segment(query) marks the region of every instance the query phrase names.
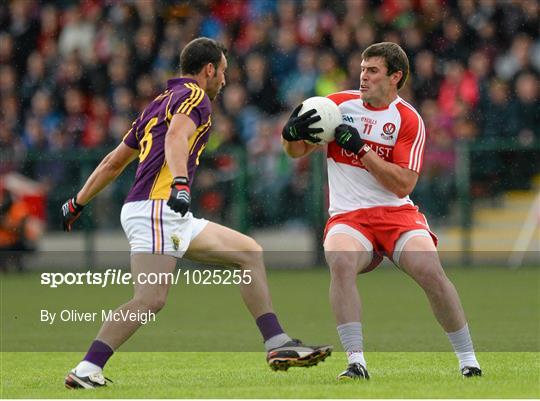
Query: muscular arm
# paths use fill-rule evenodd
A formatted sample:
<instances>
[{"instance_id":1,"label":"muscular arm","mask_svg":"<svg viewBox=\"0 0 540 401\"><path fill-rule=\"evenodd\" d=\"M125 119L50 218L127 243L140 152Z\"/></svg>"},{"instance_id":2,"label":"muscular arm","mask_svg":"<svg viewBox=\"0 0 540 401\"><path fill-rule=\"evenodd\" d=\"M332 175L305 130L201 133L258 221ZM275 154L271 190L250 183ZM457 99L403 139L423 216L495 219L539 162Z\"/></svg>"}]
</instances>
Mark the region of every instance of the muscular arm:
<instances>
[{"instance_id":1,"label":"muscular arm","mask_svg":"<svg viewBox=\"0 0 540 401\"><path fill-rule=\"evenodd\" d=\"M388 162L376 155L374 151L370 151L362 157L361 161L371 174L387 189L395 194L400 198L402 198L410 194L413 190L418 179L418 175L415 171L401 167L396 164Z\"/></svg>"},{"instance_id":2,"label":"muscular arm","mask_svg":"<svg viewBox=\"0 0 540 401\"><path fill-rule=\"evenodd\" d=\"M128 146L122 142L103 159L87 180L82 188L76 196L76 202L80 205L85 205L111 182L120 175L127 165L131 163L138 155L139 151Z\"/></svg>"},{"instance_id":3,"label":"muscular arm","mask_svg":"<svg viewBox=\"0 0 540 401\"><path fill-rule=\"evenodd\" d=\"M165 138L165 155L167 164L173 177L179 177L177 176L188 177L187 164L189 153L189 149L188 145L189 139L195 132L196 128L195 124L189 117L184 114L176 114L173 117Z\"/></svg>"},{"instance_id":4,"label":"muscular arm","mask_svg":"<svg viewBox=\"0 0 540 401\"><path fill-rule=\"evenodd\" d=\"M316 149L318 145L310 144L304 141L297 141L291 142L284 140L282 137L281 139L284 150L290 157L295 158L299 158L310 154Z\"/></svg>"}]
</instances>

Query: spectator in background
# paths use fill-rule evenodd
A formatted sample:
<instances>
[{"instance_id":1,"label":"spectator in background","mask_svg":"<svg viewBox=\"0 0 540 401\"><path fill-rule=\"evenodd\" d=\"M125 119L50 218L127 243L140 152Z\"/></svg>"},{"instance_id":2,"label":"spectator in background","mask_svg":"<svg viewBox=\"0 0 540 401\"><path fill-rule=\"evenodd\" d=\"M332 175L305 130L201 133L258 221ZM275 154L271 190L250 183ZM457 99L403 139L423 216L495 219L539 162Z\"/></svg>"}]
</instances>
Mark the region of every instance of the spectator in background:
<instances>
[{"instance_id":1,"label":"spectator in background","mask_svg":"<svg viewBox=\"0 0 540 401\"><path fill-rule=\"evenodd\" d=\"M83 132L81 145L86 148L93 148L106 146L111 144L109 136L109 125L111 114L106 99L101 96L96 96L91 99L88 114L88 118L84 132Z\"/></svg>"},{"instance_id":2,"label":"spectator in background","mask_svg":"<svg viewBox=\"0 0 540 401\"><path fill-rule=\"evenodd\" d=\"M13 65L20 74L23 74L26 68L27 58L34 48L36 43L36 39L38 34L38 26L33 19L31 11L32 3L28 1L13 1L9 3L10 21L10 25L4 27L10 34L13 39L13 49L17 49L13 53Z\"/></svg>"},{"instance_id":3,"label":"spectator in background","mask_svg":"<svg viewBox=\"0 0 540 401\"><path fill-rule=\"evenodd\" d=\"M440 7L440 3L432 1L427 1L423 0L419 2L419 10L420 18L418 22L420 27L427 36L426 43L431 43L432 48L440 32L441 27L444 18L448 16L448 10Z\"/></svg>"},{"instance_id":4,"label":"spectator in background","mask_svg":"<svg viewBox=\"0 0 540 401\"><path fill-rule=\"evenodd\" d=\"M247 104L247 96L246 91L242 85L238 84L230 84L225 87L223 94L223 100L222 105L224 114L231 119L235 130L238 134L242 143L247 143L256 135L256 131L254 128L259 118L259 112L255 106L251 104Z\"/></svg>"},{"instance_id":5,"label":"spectator in background","mask_svg":"<svg viewBox=\"0 0 540 401\"><path fill-rule=\"evenodd\" d=\"M343 18L343 23L349 27L353 28L361 24L365 26L374 26L375 22L374 7L371 7L368 0L346 0L342 3L345 7ZM373 40L364 42L364 46L360 46L360 51L362 51L374 41Z\"/></svg>"},{"instance_id":6,"label":"spectator in background","mask_svg":"<svg viewBox=\"0 0 540 401\"><path fill-rule=\"evenodd\" d=\"M538 22L534 23L535 15L538 19L538 1L522 0L524 1L500 2L499 6L500 12L500 20L499 25L500 29L508 35L507 37L511 37L520 32L526 33L528 30L531 35L538 34ZM507 42L503 43L506 47L510 44ZM531 3L536 3L536 5L529 4ZM530 16L529 13L533 13Z\"/></svg>"},{"instance_id":7,"label":"spectator in background","mask_svg":"<svg viewBox=\"0 0 540 401\"><path fill-rule=\"evenodd\" d=\"M531 57L532 53L532 41L530 37L525 34L520 34L513 39L510 50L497 58L495 68L498 76L505 80L512 80L518 72L529 69L533 70L535 69L532 63Z\"/></svg>"},{"instance_id":8,"label":"spectator in background","mask_svg":"<svg viewBox=\"0 0 540 401\"><path fill-rule=\"evenodd\" d=\"M226 153L227 149L237 149L241 143L239 139L232 120L230 117L223 115L218 115L214 120L214 127L213 134L210 138L205 150L207 153L222 152Z\"/></svg>"},{"instance_id":9,"label":"spectator in background","mask_svg":"<svg viewBox=\"0 0 540 401\"><path fill-rule=\"evenodd\" d=\"M109 80L109 88L108 92L110 101L114 98L114 94L117 89L122 88L128 88L132 89L134 87L130 73L130 67L127 61L126 61L121 57L114 57L108 65L108 72L107 72Z\"/></svg>"},{"instance_id":10,"label":"spectator in background","mask_svg":"<svg viewBox=\"0 0 540 401\"><path fill-rule=\"evenodd\" d=\"M359 52L361 52L375 41L376 36L374 26L371 24L364 22L356 26L354 33L355 42Z\"/></svg>"},{"instance_id":11,"label":"spectator in background","mask_svg":"<svg viewBox=\"0 0 540 401\"><path fill-rule=\"evenodd\" d=\"M349 56L347 66L347 78L343 86L349 88L360 87L359 78L361 71L361 65L362 59L361 52L355 51Z\"/></svg>"},{"instance_id":12,"label":"spectator in background","mask_svg":"<svg viewBox=\"0 0 540 401\"><path fill-rule=\"evenodd\" d=\"M58 70L52 70L57 71L56 82L57 86L56 87L58 94L57 96L62 97L66 90L76 87L87 92L90 88L90 82L88 82L88 78L85 74L84 68L80 59L76 54L71 54L61 61L58 67Z\"/></svg>"},{"instance_id":13,"label":"spectator in background","mask_svg":"<svg viewBox=\"0 0 540 401\"><path fill-rule=\"evenodd\" d=\"M523 71L517 75L514 88L515 95L510 108L510 127L512 134L521 145L529 146L540 141L540 114L539 81L538 76L532 72L528 71ZM508 176L508 180L514 188L527 188L530 184L529 180L530 174L539 171L540 167L540 155L538 151L533 149L517 155L511 155L512 175L507 171L503 172Z\"/></svg>"},{"instance_id":14,"label":"spectator in background","mask_svg":"<svg viewBox=\"0 0 540 401\"><path fill-rule=\"evenodd\" d=\"M13 56L13 37L9 34L4 32L0 32L0 65L6 65L14 63Z\"/></svg>"},{"instance_id":15,"label":"spectator in background","mask_svg":"<svg viewBox=\"0 0 540 401\"><path fill-rule=\"evenodd\" d=\"M415 98L420 103L427 99L437 99L440 86L442 79L441 75L436 71L435 58L432 52L428 50L423 50L416 55L414 67L414 75L412 78L412 87Z\"/></svg>"},{"instance_id":16,"label":"spectator in background","mask_svg":"<svg viewBox=\"0 0 540 401\"><path fill-rule=\"evenodd\" d=\"M278 30L276 43L277 47L271 56L271 70L272 78L277 82L282 82L289 74L296 72L296 68L297 50L295 33L293 27L284 27Z\"/></svg>"},{"instance_id":17,"label":"spectator in background","mask_svg":"<svg viewBox=\"0 0 540 401\"><path fill-rule=\"evenodd\" d=\"M30 106L32 97L40 88L50 92L54 90L55 86L51 76L46 69L45 60L39 52L35 51L29 55L26 73L22 79L20 90L22 104L24 109L28 109Z\"/></svg>"},{"instance_id":18,"label":"spectator in background","mask_svg":"<svg viewBox=\"0 0 540 401\"><path fill-rule=\"evenodd\" d=\"M438 104L441 112L451 117L456 117L460 112L460 108L465 107L472 110L476 105L478 101L478 87L473 75L469 71L465 69L464 64L458 60L452 60L446 63L444 79L440 86L438 97Z\"/></svg>"},{"instance_id":19,"label":"spectator in background","mask_svg":"<svg viewBox=\"0 0 540 401\"><path fill-rule=\"evenodd\" d=\"M419 52L425 48L424 35L420 27L415 24L407 28L403 33L404 42L403 44L404 50L414 58L416 58Z\"/></svg>"},{"instance_id":20,"label":"spectator in background","mask_svg":"<svg viewBox=\"0 0 540 401\"><path fill-rule=\"evenodd\" d=\"M269 55L272 51L272 45L269 33L272 29L272 20L269 18L265 18L259 21L249 21L245 27L246 28L241 29L241 33L234 49L244 57L252 53L259 53L265 55Z\"/></svg>"},{"instance_id":21,"label":"spectator in background","mask_svg":"<svg viewBox=\"0 0 540 401\"><path fill-rule=\"evenodd\" d=\"M229 212L237 192L235 192L235 180L243 167L236 156L240 150L240 143L231 119L222 115L217 115L213 123L213 132L205 149L205 162L200 164L202 184L194 188L194 197L202 200L194 206L194 210L209 216L213 216L220 221L234 223L234 214Z\"/></svg>"},{"instance_id":22,"label":"spectator in background","mask_svg":"<svg viewBox=\"0 0 540 401\"><path fill-rule=\"evenodd\" d=\"M540 14L540 5L537 1L533 0L526 0L514 3L516 6L521 7L522 19L519 25L517 25L521 32L525 33L531 37L538 37L538 18ZM540 68L540 64L535 63L536 68Z\"/></svg>"},{"instance_id":23,"label":"spectator in background","mask_svg":"<svg viewBox=\"0 0 540 401\"><path fill-rule=\"evenodd\" d=\"M449 207L447 200L450 195L453 186L454 166L455 161L454 148L454 137L452 119L440 113L437 102L431 99L426 99L421 103L420 114L423 116L426 132L430 133L426 136L426 148L430 150L424 154L423 172L420 176L412 197L428 214L436 222L448 215Z\"/></svg>"},{"instance_id":24,"label":"spectator in background","mask_svg":"<svg viewBox=\"0 0 540 401\"><path fill-rule=\"evenodd\" d=\"M0 67L0 97L12 95L17 93L16 89L17 79L17 74L14 68L10 65L4 65Z\"/></svg>"},{"instance_id":25,"label":"spectator in background","mask_svg":"<svg viewBox=\"0 0 540 401\"><path fill-rule=\"evenodd\" d=\"M85 108L85 99L81 90L77 88L73 87L66 90L63 103L65 112L64 123L61 138L57 138L60 142L58 148L72 147L80 145L83 133L85 131L88 117L87 116ZM68 142L66 145L65 141L66 139Z\"/></svg>"},{"instance_id":26,"label":"spectator in background","mask_svg":"<svg viewBox=\"0 0 540 401\"><path fill-rule=\"evenodd\" d=\"M132 90L126 87L121 86L115 89L113 93L112 100L112 109L116 117L117 116L124 116L132 121L136 116L137 112L136 103Z\"/></svg>"},{"instance_id":27,"label":"spectator in background","mask_svg":"<svg viewBox=\"0 0 540 401\"><path fill-rule=\"evenodd\" d=\"M352 37L350 29L347 25L338 25L331 31L331 39L332 47L336 56L338 64L344 66L346 65L352 50L352 43L351 41Z\"/></svg>"},{"instance_id":28,"label":"spectator in background","mask_svg":"<svg viewBox=\"0 0 540 401\"><path fill-rule=\"evenodd\" d=\"M300 43L307 45L317 46L321 44L324 36L330 33L336 24L336 20L334 14L327 9L323 9L322 4L322 0L304 0L302 6L302 11L298 23L298 31Z\"/></svg>"},{"instance_id":29,"label":"spectator in background","mask_svg":"<svg viewBox=\"0 0 540 401\"><path fill-rule=\"evenodd\" d=\"M67 57L75 53L83 60L89 60L93 51L93 46L95 34L95 26L83 16L79 5L73 5L65 10L62 17L64 21L62 30L59 37L59 49L60 53L63 57Z\"/></svg>"},{"instance_id":30,"label":"spectator in background","mask_svg":"<svg viewBox=\"0 0 540 401\"><path fill-rule=\"evenodd\" d=\"M297 2L294 0L280 0L277 4L277 14L278 24L280 27L293 26L297 26Z\"/></svg>"},{"instance_id":31,"label":"spectator in background","mask_svg":"<svg viewBox=\"0 0 540 401\"><path fill-rule=\"evenodd\" d=\"M59 35L61 29L60 28L58 10L53 4L45 4L42 9L40 15L40 31L38 35L37 44L37 49L41 54L47 45L52 41L57 42Z\"/></svg>"},{"instance_id":32,"label":"spectator in background","mask_svg":"<svg viewBox=\"0 0 540 401\"><path fill-rule=\"evenodd\" d=\"M152 101L154 97L158 94L157 88L155 86L154 81L150 75L144 74L139 76L136 82L136 91L135 106L137 111L141 111L144 107L145 104L144 101L148 102Z\"/></svg>"},{"instance_id":33,"label":"spectator in background","mask_svg":"<svg viewBox=\"0 0 540 401\"><path fill-rule=\"evenodd\" d=\"M485 142L495 142L503 140L512 140L514 134L509 123L511 118L509 89L507 83L494 76L489 82L488 93L486 98L481 99L477 115L482 134L480 139ZM496 177L502 178L507 165L502 157L500 153L482 151L474 154L473 156L478 162L473 165L472 172L474 189L477 195L490 195L498 193L501 189L500 180Z\"/></svg>"},{"instance_id":34,"label":"spectator in background","mask_svg":"<svg viewBox=\"0 0 540 401\"><path fill-rule=\"evenodd\" d=\"M531 144L533 140L540 141L540 111L539 84L538 75L528 71L525 71L520 73L515 81L514 89L515 97L510 108L510 129L513 134L516 135L519 141L524 144Z\"/></svg>"},{"instance_id":35,"label":"spectator in background","mask_svg":"<svg viewBox=\"0 0 540 401\"><path fill-rule=\"evenodd\" d=\"M487 98L482 101L479 106L478 114L483 133L482 138L489 140L507 138L511 137L513 133L512 128L510 124L511 118L509 90L507 83L497 78L492 78L489 84L488 94Z\"/></svg>"},{"instance_id":36,"label":"spectator in background","mask_svg":"<svg viewBox=\"0 0 540 401\"><path fill-rule=\"evenodd\" d=\"M7 126L3 124L0 119L0 175L2 175L14 171L20 170L23 164L23 159L25 155L25 150L19 135Z\"/></svg>"},{"instance_id":37,"label":"spectator in background","mask_svg":"<svg viewBox=\"0 0 540 401\"><path fill-rule=\"evenodd\" d=\"M49 139L59 130L62 123L62 115L53 109L52 100L50 93L44 90L39 90L32 96L31 103L30 114L37 119L43 130L45 136Z\"/></svg>"},{"instance_id":38,"label":"spectator in background","mask_svg":"<svg viewBox=\"0 0 540 401\"><path fill-rule=\"evenodd\" d=\"M37 117L30 117L25 120L25 124L23 132L23 140L25 145L27 149L45 151L50 148L49 144L49 140L45 134L44 130Z\"/></svg>"},{"instance_id":39,"label":"spectator in background","mask_svg":"<svg viewBox=\"0 0 540 401\"><path fill-rule=\"evenodd\" d=\"M156 53L156 32L153 25L145 24L137 30L134 41L134 50L132 53L134 57L132 61L134 70L141 74L150 74ZM150 1L145 3L147 3L151 5Z\"/></svg>"},{"instance_id":40,"label":"spectator in background","mask_svg":"<svg viewBox=\"0 0 540 401\"><path fill-rule=\"evenodd\" d=\"M293 73L283 80L280 87L280 98L281 102L289 107L293 107L309 97L313 96L315 92L315 85L318 74L316 64L316 51L312 48L308 47L304 47L298 52L297 65Z\"/></svg>"},{"instance_id":41,"label":"spectator in background","mask_svg":"<svg viewBox=\"0 0 540 401\"><path fill-rule=\"evenodd\" d=\"M480 101L487 98L488 94L489 79L492 74L492 70L490 60L488 57L487 53L481 50L475 50L471 55L468 62L468 66L470 71L474 77L476 81L478 86L479 96Z\"/></svg>"},{"instance_id":42,"label":"spectator in background","mask_svg":"<svg viewBox=\"0 0 540 401\"><path fill-rule=\"evenodd\" d=\"M257 178L254 182L254 187L252 192L251 207L251 211L255 221L262 225L274 224L286 217L286 214L280 213L283 209L280 201L282 193L290 178L280 167L281 161L284 157L281 146L280 134L271 120L260 119L257 126L257 131L258 135L251 140L248 144L249 163L250 167L248 171L257 172Z\"/></svg>"},{"instance_id":43,"label":"spectator in background","mask_svg":"<svg viewBox=\"0 0 540 401\"><path fill-rule=\"evenodd\" d=\"M337 92L343 89L346 81L347 77L344 71L337 63L337 59L334 53L330 51L325 51L319 56L318 65L319 75L315 84L315 94L318 96L325 96L331 93Z\"/></svg>"},{"instance_id":44,"label":"spectator in background","mask_svg":"<svg viewBox=\"0 0 540 401\"><path fill-rule=\"evenodd\" d=\"M398 29L402 29L408 27L414 22L415 16L413 8L412 0L383 0L380 5L378 10L379 16L383 24Z\"/></svg>"},{"instance_id":45,"label":"spectator in background","mask_svg":"<svg viewBox=\"0 0 540 401\"><path fill-rule=\"evenodd\" d=\"M262 112L272 115L277 113L281 110L281 106L278 101L275 95L276 92L275 81L269 77L268 64L264 56L260 53L252 53L247 57L245 67L246 76L245 79L245 84L247 91L247 97L248 103L255 105Z\"/></svg>"},{"instance_id":46,"label":"spectator in background","mask_svg":"<svg viewBox=\"0 0 540 401\"><path fill-rule=\"evenodd\" d=\"M157 84L161 87L165 86L168 78L173 75L175 69L178 62L178 58L175 49L175 45L171 42L165 42L161 47L155 59L151 70L153 79L157 82Z\"/></svg>"},{"instance_id":47,"label":"spectator in background","mask_svg":"<svg viewBox=\"0 0 540 401\"><path fill-rule=\"evenodd\" d=\"M500 46L497 45L497 27L493 21L487 21L486 23L481 25L480 29L479 29L476 41L476 49L482 51L486 54L492 64L493 61L497 56L500 50Z\"/></svg>"},{"instance_id":48,"label":"spectator in background","mask_svg":"<svg viewBox=\"0 0 540 401\"><path fill-rule=\"evenodd\" d=\"M13 94L9 94L4 96L0 100L0 126L4 127L19 138L21 137L22 131L22 120L20 117L21 114L20 109L20 100Z\"/></svg>"},{"instance_id":49,"label":"spectator in background","mask_svg":"<svg viewBox=\"0 0 540 401\"><path fill-rule=\"evenodd\" d=\"M465 32L465 28L460 20L457 17L453 16L452 17L445 19L443 23L443 34L437 39L436 50L437 57L446 60L458 60L463 63L465 63L469 57L471 42L474 42L474 36L471 31Z\"/></svg>"},{"instance_id":50,"label":"spectator in background","mask_svg":"<svg viewBox=\"0 0 540 401\"><path fill-rule=\"evenodd\" d=\"M58 52L58 42L53 39L48 39L43 46L41 53L44 59L47 71L51 72L56 82L57 78L58 79L57 75L61 63L63 64L64 60L60 56Z\"/></svg>"}]
</instances>

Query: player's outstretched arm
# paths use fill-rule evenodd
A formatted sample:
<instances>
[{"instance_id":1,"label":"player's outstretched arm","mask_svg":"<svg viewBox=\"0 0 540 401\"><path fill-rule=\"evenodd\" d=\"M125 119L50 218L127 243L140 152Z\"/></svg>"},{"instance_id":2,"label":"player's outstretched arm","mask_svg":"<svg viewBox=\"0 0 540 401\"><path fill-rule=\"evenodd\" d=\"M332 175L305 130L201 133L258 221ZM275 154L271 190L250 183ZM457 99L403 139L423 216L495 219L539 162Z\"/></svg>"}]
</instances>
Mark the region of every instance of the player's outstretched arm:
<instances>
[{"instance_id":1,"label":"player's outstretched arm","mask_svg":"<svg viewBox=\"0 0 540 401\"><path fill-rule=\"evenodd\" d=\"M139 151L128 146L122 142L105 157L96 168L87 180L83 187L79 192L76 198L78 204L85 205L110 183L120 175L127 165L137 158Z\"/></svg>"},{"instance_id":2,"label":"player's outstretched arm","mask_svg":"<svg viewBox=\"0 0 540 401\"><path fill-rule=\"evenodd\" d=\"M104 158L92 173L85 183L83 187L76 196L66 201L62 207L63 227L65 231L71 231L71 227L74 222L79 216L84 206L104 188L117 177L118 177L128 164L135 160L138 155L139 151L128 146L122 142Z\"/></svg>"}]
</instances>

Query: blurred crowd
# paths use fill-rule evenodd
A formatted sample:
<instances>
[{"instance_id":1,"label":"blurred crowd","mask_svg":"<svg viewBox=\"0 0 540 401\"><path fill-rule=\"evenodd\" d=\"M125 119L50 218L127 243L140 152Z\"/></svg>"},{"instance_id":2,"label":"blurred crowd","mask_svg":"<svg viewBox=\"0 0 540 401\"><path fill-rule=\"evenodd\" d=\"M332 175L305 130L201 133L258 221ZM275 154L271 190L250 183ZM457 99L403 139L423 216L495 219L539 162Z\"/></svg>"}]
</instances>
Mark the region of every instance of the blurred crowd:
<instances>
[{"instance_id":1,"label":"blurred crowd","mask_svg":"<svg viewBox=\"0 0 540 401\"><path fill-rule=\"evenodd\" d=\"M291 216L281 206L301 203L309 171L308 160L290 161L283 154L279 140L281 128L290 111L305 98L359 87L361 52L371 43L388 40L402 45L411 59L411 75L400 95L417 107L424 119L428 135L422 179L413 198L431 214L445 216L452 185L455 160L454 141L503 140L527 145L540 139L540 118L538 86L540 65L539 4L537 0L203 0L182 1L121 0L56 1L14 0L0 3L0 172L25 169L26 152L73 151L111 147L122 139L138 112L164 88L167 79L178 75L179 53L183 46L196 36L208 36L223 42L228 49L227 86L214 105L213 132L207 149L209 164L200 174L201 205L207 214L223 214L224 204L233 202L228 183L236 177L234 151L243 151L252 176L249 199L253 221L263 224L282 221ZM42 168L31 168L31 176L53 189L73 178L67 164L52 163ZM477 172L477 192L489 191L481 185L503 174L504 155L495 157L481 155L485 167Z\"/></svg>"}]
</instances>

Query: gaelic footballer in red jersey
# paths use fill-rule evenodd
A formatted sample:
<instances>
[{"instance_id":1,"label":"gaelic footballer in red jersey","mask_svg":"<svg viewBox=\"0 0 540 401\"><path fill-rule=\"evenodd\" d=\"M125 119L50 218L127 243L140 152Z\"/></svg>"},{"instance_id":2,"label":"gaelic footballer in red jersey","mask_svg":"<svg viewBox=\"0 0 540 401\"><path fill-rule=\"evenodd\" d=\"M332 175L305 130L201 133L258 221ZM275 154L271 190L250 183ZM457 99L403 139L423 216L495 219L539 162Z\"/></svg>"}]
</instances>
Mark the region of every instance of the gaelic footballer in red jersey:
<instances>
[{"instance_id":1,"label":"gaelic footballer in red jersey","mask_svg":"<svg viewBox=\"0 0 540 401\"><path fill-rule=\"evenodd\" d=\"M176 258L186 257L195 261L236 267L248 272L250 279L240 283L241 294L262 335L267 352L267 362L273 370L286 370L290 367L306 367L315 365L330 355L332 348L328 346L308 346L290 338L282 329L273 310L260 246L251 238L233 230L194 216L190 211L191 197L190 190L201 155L210 136L212 101L225 84L225 72L227 68L226 50L223 46L209 38L199 38L190 42L182 51L180 57L181 77L169 80L166 89L151 102L137 118L119 146L105 157L76 196L67 201L62 209L64 227L68 232L86 204L121 173L128 164L137 159L138 165L134 183L125 201L121 214L121 222L131 247L131 268L133 277L155 273L172 273L176 266ZM65 385L69 388L94 388L106 385L102 371L109 358L141 325L141 321L119 321L109 320L104 323L83 360L66 376ZM157 313L166 303L170 282L153 285L135 283L133 298L115 310L116 315L127 316L134 312L140 315Z\"/></svg>"},{"instance_id":2,"label":"gaelic footballer in red jersey","mask_svg":"<svg viewBox=\"0 0 540 401\"><path fill-rule=\"evenodd\" d=\"M464 376L480 376L481 371L475 355L466 319L456 290L443 271L436 249L437 237L430 231L427 221L409 197L415 186L421 172L426 136L425 127L421 117L414 107L398 96L398 90L405 84L409 71L409 61L404 51L396 43L385 42L372 45L363 52L359 90L347 90L327 96L339 106L344 122L335 129L335 140L327 145L328 176L330 201L329 218L325 230L324 248L331 275L330 300L342 344L348 355L348 368L337 377L341 380L369 378L364 354L360 298L356 284L357 274L373 270L385 255L418 283L426 293L436 318L446 332L458 358L461 372ZM287 131L298 131L294 119L290 119L284 129L282 142L286 153L295 158L310 154L316 147L299 138L291 138ZM301 128L309 135L309 125ZM311 120L319 117L311 113Z\"/></svg>"}]
</instances>

